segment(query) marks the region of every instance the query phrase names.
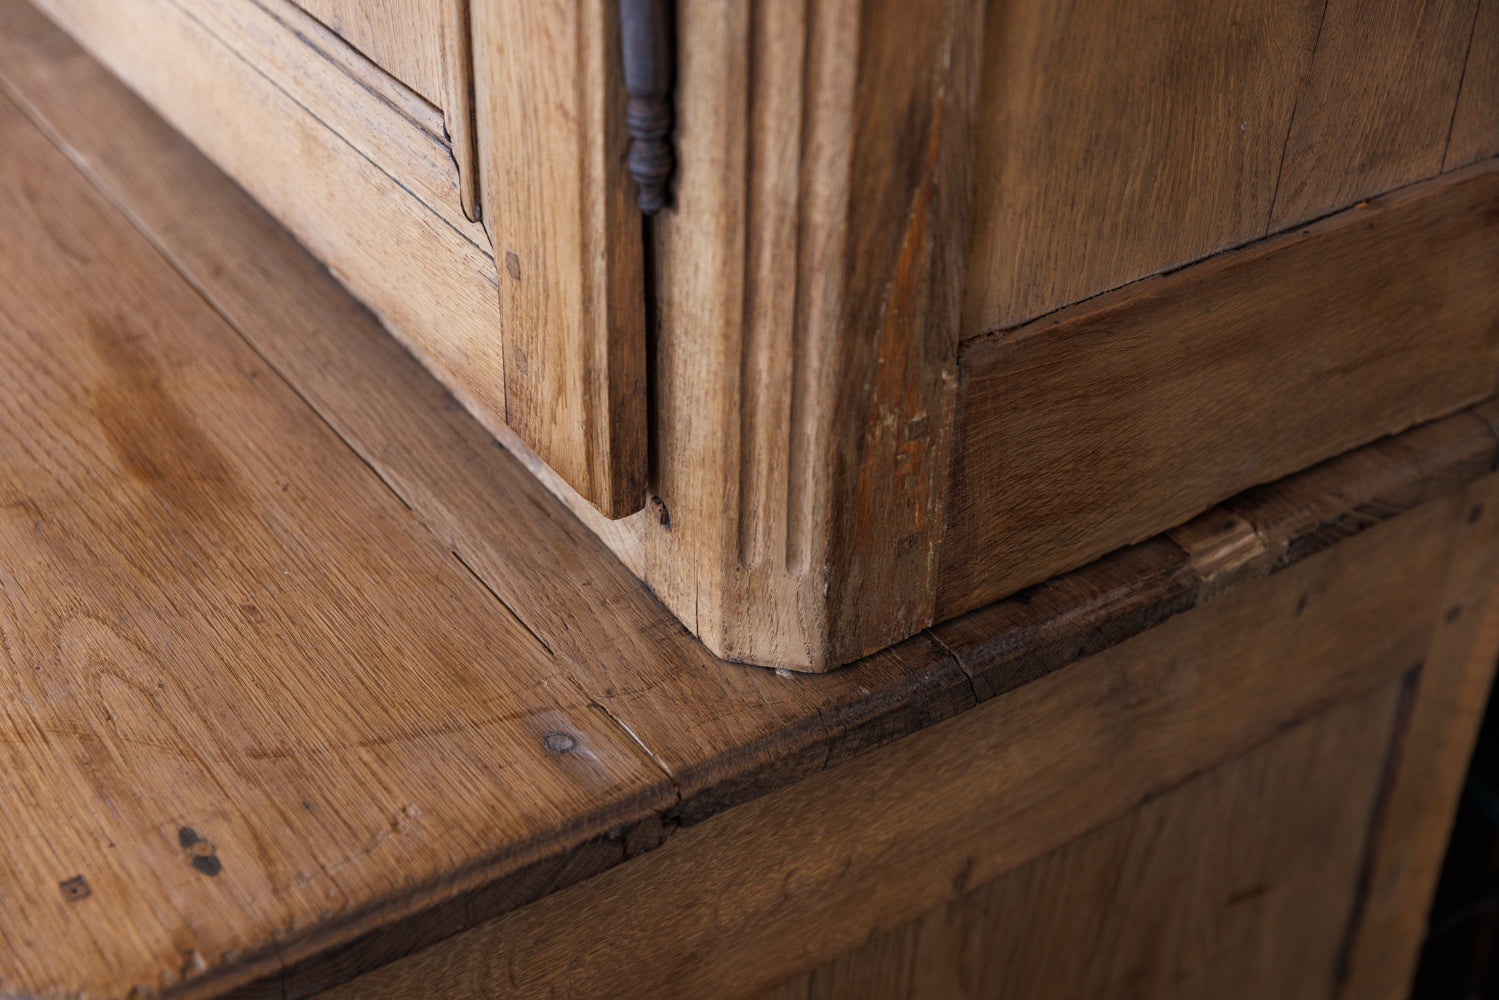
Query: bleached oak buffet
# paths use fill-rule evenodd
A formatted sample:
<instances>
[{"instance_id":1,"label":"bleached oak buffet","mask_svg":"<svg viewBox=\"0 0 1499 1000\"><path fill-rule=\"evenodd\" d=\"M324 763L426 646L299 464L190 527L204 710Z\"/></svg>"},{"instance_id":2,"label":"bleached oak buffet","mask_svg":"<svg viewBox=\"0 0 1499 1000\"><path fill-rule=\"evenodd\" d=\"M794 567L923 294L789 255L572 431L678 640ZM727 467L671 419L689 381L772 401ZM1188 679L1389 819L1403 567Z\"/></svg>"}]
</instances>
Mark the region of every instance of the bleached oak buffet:
<instances>
[{"instance_id":1,"label":"bleached oak buffet","mask_svg":"<svg viewBox=\"0 0 1499 1000\"><path fill-rule=\"evenodd\" d=\"M1171 526L1238 491L1491 395L1495 388L1499 245L1495 223L1499 16L1480 0L1245 0L1236 3L852 0L523 2L519 0L39 0L48 12L295 232L489 429L517 451L706 645L723 657L797 670L826 670Z\"/></svg>"},{"instance_id":2,"label":"bleached oak buffet","mask_svg":"<svg viewBox=\"0 0 1499 1000\"><path fill-rule=\"evenodd\" d=\"M1492 398L1499 356L1499 13L1493 3L678 3L665 21L652 3L53 0L0 0L0 995L28 997L951 996L1400 997L1409 981L1433 880L1499 645L1499 407Z\"/></svg>"}]
</instances>

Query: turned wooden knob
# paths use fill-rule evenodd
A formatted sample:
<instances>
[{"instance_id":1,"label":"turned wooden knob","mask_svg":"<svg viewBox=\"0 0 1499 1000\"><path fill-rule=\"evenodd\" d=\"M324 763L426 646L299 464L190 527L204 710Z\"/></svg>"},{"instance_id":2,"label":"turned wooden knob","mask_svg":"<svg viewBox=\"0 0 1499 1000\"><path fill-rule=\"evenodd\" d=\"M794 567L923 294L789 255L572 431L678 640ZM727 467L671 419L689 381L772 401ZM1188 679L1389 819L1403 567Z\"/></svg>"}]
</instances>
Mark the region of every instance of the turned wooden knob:
<instances>
[{"instance_id":1,"label":"turned wooden knob","mask_svg":"<svg viewBox=\"0 0 1499 1000\"><path fill-rule=\"evenodd\" d=\"M670 0L619 0L622 58L628 101L626 117L630 140L626 163L632 177L638 185L637 201L644 214L654 214L668 203L675 160L670 138L673 121L672 94L674 67Z\"/></svg>"}]
</instances>

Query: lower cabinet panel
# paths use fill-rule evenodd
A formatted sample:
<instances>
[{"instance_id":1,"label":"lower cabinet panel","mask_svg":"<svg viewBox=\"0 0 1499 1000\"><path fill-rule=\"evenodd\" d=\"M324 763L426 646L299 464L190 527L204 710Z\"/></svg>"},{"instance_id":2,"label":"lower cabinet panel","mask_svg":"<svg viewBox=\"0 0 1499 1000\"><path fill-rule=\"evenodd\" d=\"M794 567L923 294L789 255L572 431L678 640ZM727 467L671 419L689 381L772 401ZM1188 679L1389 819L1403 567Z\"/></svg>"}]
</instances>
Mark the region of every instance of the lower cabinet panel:
<instances>
[{"instance_id":1,"label":"lower cabinet panel","mask_svg":"<svg viewBox=\"0 0 1499 1000\"><path fill-rule=\"evenodd\" d=\"M1397 681L1299 725L1282 737L996 880L887 933L765 996L764 1000L868 1000L929 997L1051 1000L1055 998L1324 998L1334 995L1369 822L1379 791L1403 686Z\"/></svg>"},{"instance_id":2,"label":"lower cabinet panel","mask_svg":"<svg viewBox=\"0 0 1499 1000\"><path fill-rule=\"evenodd\" d=\"M1173 526L1247 487L1269 481L1491 395L1499 368L1499 163L1492 162L1403 190L1311 225L1170 274L1148 279L1008 333L971 342L961 351L958 432L937 585L936 617L939 621L980 606Z\"/></svg>"}]
</instances>

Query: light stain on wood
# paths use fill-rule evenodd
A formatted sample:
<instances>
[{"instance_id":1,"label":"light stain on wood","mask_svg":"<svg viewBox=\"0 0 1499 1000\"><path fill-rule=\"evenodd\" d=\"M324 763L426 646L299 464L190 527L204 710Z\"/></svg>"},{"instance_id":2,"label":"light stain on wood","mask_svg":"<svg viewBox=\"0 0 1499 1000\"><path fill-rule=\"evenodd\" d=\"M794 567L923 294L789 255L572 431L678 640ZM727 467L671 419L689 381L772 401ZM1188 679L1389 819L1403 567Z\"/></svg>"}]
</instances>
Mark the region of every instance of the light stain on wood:
<instances>
[{"instance_id":1,"label":"light stain on wood","mask_svg":"<svg viewBox=\"0 0 1499 1000\"><path fill-rule=\"evenodd\" d=\"M562 830L593 837L674 802L668 779L628 735L574 687L549 684L552 656L408 510L8 101L0 102L0 257L13 264L0 273L4 494L0 501L0 652L8 679L3 698L4 804L5 961L0 992L116 995L175 986L188 951L201 956L204 982L229 967L239 979L329 947L414 906L524 863ZM56 886L77 874L90 891L64 907ZM566 732L578 748L559 757L543 744L549 732Z\"/></svg>"}]
</instances>

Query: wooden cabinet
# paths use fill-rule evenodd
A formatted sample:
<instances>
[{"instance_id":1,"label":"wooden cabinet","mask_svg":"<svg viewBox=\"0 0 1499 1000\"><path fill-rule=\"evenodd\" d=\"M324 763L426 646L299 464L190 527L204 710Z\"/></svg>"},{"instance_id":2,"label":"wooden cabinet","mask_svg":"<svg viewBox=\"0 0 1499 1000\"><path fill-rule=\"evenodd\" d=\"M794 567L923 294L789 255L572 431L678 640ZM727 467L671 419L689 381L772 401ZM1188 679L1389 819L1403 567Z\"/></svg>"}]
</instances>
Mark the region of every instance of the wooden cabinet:
<instances>
[{"instance_id":1,"label":"wooden cabinet","mask_svg":"<svg viewBox=\"0 0 1499 1000\"><path fill-rule=\"evenodd\" d=\"M1222 498L1491 395L1499 375L1499 88L1492 86L1499 39L1491 0L1194 3L1007 0L814 0L631 2L243 0L38 0L304 240L499 439L518 453L711 650L729 658L813 672L834 667L1190 518ZM675 86L650 128L672 127L668 204L650 216L636 206L621 18L671 8L660 79Z\"/></svg>"},{"instance_id":2,"label":"wooden cabinet","mask_svg":"<svg viewBox=\"0 0 1499 1000\"><path fill-rule=\"evenodd\" d=\"M1406 988L1455 800L1499 649L1499 396L1239 493L1178 526L938 625L837 671L793 675L719 660L425 372L290 234L24 0L0 0L0 632L0 995L51 998L675 997L1073 996L1399 998ZM746 532L763 553L783 542Z\"/></svg>"}]
</instances>

